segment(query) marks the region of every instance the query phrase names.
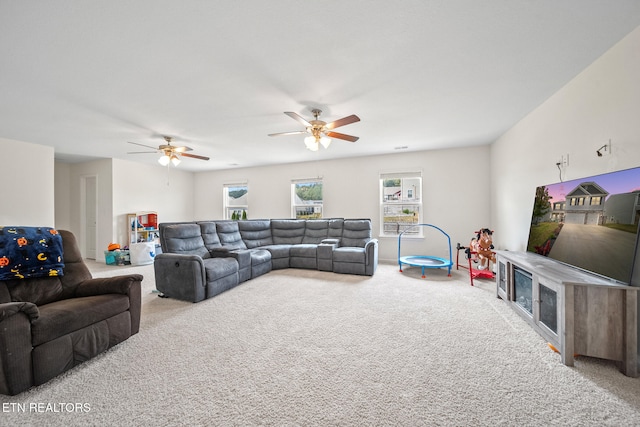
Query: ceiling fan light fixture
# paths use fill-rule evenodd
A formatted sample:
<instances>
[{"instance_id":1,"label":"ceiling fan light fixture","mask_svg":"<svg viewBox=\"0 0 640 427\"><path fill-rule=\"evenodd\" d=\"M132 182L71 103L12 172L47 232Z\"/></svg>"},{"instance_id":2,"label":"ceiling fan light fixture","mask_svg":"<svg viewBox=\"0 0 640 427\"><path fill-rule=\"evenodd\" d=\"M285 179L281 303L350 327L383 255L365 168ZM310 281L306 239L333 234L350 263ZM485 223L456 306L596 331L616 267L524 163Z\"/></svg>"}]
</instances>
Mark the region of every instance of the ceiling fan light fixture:
<instances>
[{"instance_id":1,"label":"ceiling fan light fixture","mask_svg":"<svg viewBox=\"0 0 640 427\"><path fill-rule=\"evenodd\" d=\"M175 166L178 166L180 164L181 160L176 154L173 154L170 159L172 164Z\"/></svg>"},{"instance_id":2,"label":"ceiling fan light fixture","mask_svg":"<svg viewBox=\"0 0 640 427\"><path fill-rule=\"evenodd\" d=\"M170 163L171 159L168 155L164 154L158 159L158 161L162 166L166 166Z\"/></svg>"},{"instance_id":3,"label":"ceiling fan light fixture","mask_svg":"<svg viewBox=\"0 0 640 427\"><path fill-rule=\"evenodd\" d=\"M313 136L309 136L305 138L304 137L304 141L307 149L311 151L318 151L319 147L317 139Z\"/></svg>"},{"instance_id":4,"label":"ceiling fan light fixture","mask_svg":"<svg viewBox=\"0 0 640 427\"><path fill-rule=\"evenodd\" d=\"M324 136L320 138L320 142L325 149L327 149L331 143L331 139L325 136Z\"/></svg>"}]
</instances>

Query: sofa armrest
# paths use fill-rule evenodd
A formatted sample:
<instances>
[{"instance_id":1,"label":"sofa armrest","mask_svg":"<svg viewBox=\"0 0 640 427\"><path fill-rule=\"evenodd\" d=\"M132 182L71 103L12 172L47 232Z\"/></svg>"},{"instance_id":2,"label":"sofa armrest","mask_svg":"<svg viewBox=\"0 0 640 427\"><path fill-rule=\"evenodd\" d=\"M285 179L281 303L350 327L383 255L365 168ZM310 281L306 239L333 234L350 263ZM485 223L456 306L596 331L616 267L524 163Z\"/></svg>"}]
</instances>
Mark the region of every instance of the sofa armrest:
<instances>
[{"instance_id":1,"label":"sofa armrest","mask_svg":"<svg viewBox=\"0 0 640 427\"><path fill-rule=\"evenodd\" d=\"M181 263L182 262L196 265L204 269L203 259L198 255L179 254L173 253L162 253L155 256L154 261L154 265L157 263L162 265L169 264Z\"/></svg>"},{"instance_id":2,"label":"sofa armrest","mask_svg":"<svg viewBox=\"0 0 640 427\"><path fill-rule=\"evenodd\" d=\"M211 257L228 257L230 252L230 249L225 247L217 247L209 250Z\"/></svg>"},{"instance_id":3,"label":"sofa armrest","mask_svg":"<svg viewBox=\"0 0 640 427\"><path fill-rule=\"evenodd\" d=\"M377 267L378 261L378 239L371 239L364 245L365 253L365 269L367 275L373 275Z\"/></svg>"},{"instance_id":4,"label":"sofa armrest","mask_svg":"<svg viewBox=\"0 0 640 427\"><path fill-rule=\"evenodd\" d=\"M210 249L210 253L211 257L216 258L225 258L230 257L235 259L238 263L240 269L250 267L251 265L251 254L250 250L246 249L231 249L223 247L219 247L217 248Z\"/></svg>"},{"instance_id":5,"label":"sofa armrest","mask_svg":"<svg viewBox=\"0 0 640 427\"><path fill-rule=\"evenodd\" d=\"M143 276L138 274L133 274L104 278L94 278L86 280L80 283L75 290L75 296L79 297L109 294L118 294L129 295L136 282L139 283L143 280Z\"/></svg>"},{"instance_id":6,"label":"sofa armrest","mask_svg":"<svg viewBox=\"0 0 640 427\"><path fill-rule=\"evenodd\" d=\"M341 240L337 238L324 238L326 239L322 239L321 244L331 245L335 245L335 247L339 247L340 246L340 242Z\"/></svg>"},{"instance_id":7,"label":"sofa armrest","mask_svg":"<svg viewBox=\"0 0 640 427\"><path fill-rule=\"evenodd\" d=\"M370 247L379 245L378 244L378 240L373 238L367 241L364 246L366 251Z\"/></svg>"},{"instance_id":8,"label":"sofa armrest","mask_svg":"<svg viewBox=\"0 0 640 427\"><path fill-rule=\"evenodd\" d=\"M156 285L157 290L168 296L179 299L194 302L202 301L205 297L206 279L206 272L202 257L194 255L167 253L157 254L154 260L154 266Z\"/></svg>"},{"instance_id":9,"label":"sofa armrest","mask_svg":"<svg viewBox=\"0 0 640 427\"><path fill-rule=\"evenodd\" d=\"M235 258L238 263L240 269L252 266L251 265L251 251L246 249L235 249L237 250L230 251L228 256Z\"/></svg>"},{"instance_id":10,"label":"sofa armrest","mask_svg":"<svg viewBox=\"0 0 640 427\"><path fill-rule=\"evenodd\" d=\"M374 254L378 253L377 252L378 244L378 240L376 239L369 239L371 240L367 241L364 247L366 256L365 261L368 265L369 264L373 261Z\"/></svg>"},{"instance_id":11,"label":"sofa armrest","mask_svg":"<svg viewBox=\"0 0 640 427\"><path fill-rule=\"evenodd\" d=\"M20 312L24 313L31 322L39 317L39 311L36 305L32 303L26 302L11 302L9 303L4 303L0 304L0 322L13 316Z\"/></svg>"},{"instance_id":12,"label":"sofa armrest","mask_svg":"<svg viewBox=\"0 0 640 427\"><path fill-rule=\"evenodd\" d=\"M14 395L26 390L34 384L32 362L31 321L36 319L39 315L38 307L33 304L25 302L0 303L0 394Z\"/></svg>"}]
</instances>

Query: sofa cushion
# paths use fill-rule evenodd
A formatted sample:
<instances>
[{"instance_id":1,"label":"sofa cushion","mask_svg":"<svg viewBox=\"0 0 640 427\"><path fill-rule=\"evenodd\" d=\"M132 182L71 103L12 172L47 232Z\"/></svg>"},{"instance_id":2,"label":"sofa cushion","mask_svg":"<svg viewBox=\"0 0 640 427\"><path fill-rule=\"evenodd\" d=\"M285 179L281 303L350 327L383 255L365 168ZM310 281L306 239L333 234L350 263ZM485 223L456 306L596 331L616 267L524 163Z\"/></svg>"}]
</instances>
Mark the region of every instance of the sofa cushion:
<instances>
[{"instance_id":1,"label":"sofa cushion","mask_svg":"<svg viewBox=\"0 0 640 427\"><path fill-rule=\"evenodd\" d=\"M125 311L102 321L87 326L83 328L42 344L33 348L32 355L33 379L34 385L40 385L61 373L75 366L96 356L111 347L125 340L131 336L131 318L130 313Z\"/></svg>"},{"instance_id":2,"label":"sofa cushion","mask_svg":"<svg viewBox=\"0 0 640 427\"><path fill-rule=\"evenodd\" d=\"M241 236L247 247L247 248L252 249L258 247L265 246L273 244L270 220L242 220L237 222Z\"/></svg>"},{"instance_id":3,"label":"sofa cushion","mask_svg":"<svg viewBox=\"0 0 640 427\"><path fill-rule=\"evenodd\" d=\"M328 230L329 220L307 220L306 223L304 236L302 242L304 244L319 244L324 239L328 237Z\"/></svg>"},{"instance_id":4,"label":"sofa cushion","mask_svg":"<svg viewBox=\"0 0 640 427\"><path fill-rule=\"evenodd\" d=\"M166 246L166 252L173 253L191 255L197 255L203 258L209 258L209 252L205 246L203 238L201 234L201 230L200 225L193 223L187 224L175 224L164 227L163 232L163 236Z\"/></svg>"},{"instance_id":5,"label":"sofa cushion","mask_svg":"<svg viewBox=\"0 0 640 427\"><path fill-rule=\"evenodd\" d=\"M251 251L250 249L251 259L251 265L254 266L262 264L270 261L271 259L271 254L268 250L262 249L252 249Z\"/></svg>"},{"instance_id":6,"label":"sofa cushion","mask_svg":"<svg viewBox=\"0 0 640 427\"><path fill-rule=\"evenodd\" d=\"M271 224L273 243L277 245L284 244L301 244L304 236L305 228L305 220L281 219L275 220L271 220Z\"/></svg>"},{"instance_id":7,"label":"sofa cushion","mask_svg":"<svg viewBox=\"0 0 640 427\"><path fill-rule=\"evenodd\" d=\"M208 283L234 274L238 272L239 268L238 262L232 256L227 258L210 258L203 261L206 273L206 279Z\"/></svg>"},{"instance_id":8,"label":"sofa cushion","mask_svg":"<svg viewBox=\"0 0 640 427\"><path fill-rule=\"evenodd\" d=\"M212 249L222 247L217 231L216 223L211 221L207 222L200 222L198 223L200 227L203 240L206 248L210 251Z\"/></svg>"},{"instance_id":9,"label":"sofa cushion","mask_svg":"<svg viewBox=\"0 0 640 427\"><path fill-rule=\"evenodd\" d=\"M128 295L110 294L67 299L39 306L40 316L32 322L32 345L36 346L81 329L129 310L129 299Z\"/></svg>"},{"instance_id":10,"label":"sofa cushion","mask_svg":"<svg viewBox=\"0 0 640 427\"><path fill-rule=\"evenodd\" d=\"M269 251L272 259L277 258L288 258L289 256L290 249L292 245L288 245L284 244L282 245L271 245L262 247L261 249L265 249Z\"/></svg>"},{"instance_id":11,"label":"sofa cushion","mask_svg":"<svg viewBox=\"0 0 640 427\"><path fill-rule=\"evenodd\" d=\"M62 299L61 296L63 289L60 279L56 277L43 277L41 278L32 278L28 280L9 280L5 282L10 296L10 301L15 302L30 302L39 306Z\"/></svg>"},{"instance_id":12,"label":"sofa cushion","mask_svg":"<svg viewBox=\"0 0 640 427\"><path fill-rule=\"evenodd\" d=\"M247 249L247 247L242 239L239 231L238 222L234 221L220 221L216 223L217 233L220 239L220 241L223 247L231 249Z\"/></svg>"},{"instance_id":13,"label":"sofa cushion","mask_svg":"<svg viewBox=\"0 0 640 427\"><path fill-rule=\"evenodd\" d=\"M341 246L352 247L358 247L363 248L367 242L371 239L371 224L370 220L361 219L363 220L344 220L342 240L341 241Z\"/></svg>"},{"instance_id":14,"label":"sofa cushion","mask_svg":"<svg viewBox=\"0 0 640 427\"><path fill-rule=\"evenodd\" d=\"M291 246L289 253L291 257L299 257L316 258L316 256L318 245L314 244L300 244Z\"/></svg>"},{"instance_id":15,"label":"sofa cushion","mask_svg":"<svg viewBox=\"0 0 640 427\"><path fill-rule=\"evenodd\" d=\"M343 229L344 219L340 218L335 218L333 219L329 219L328 228L328 238L341 238L343 234Z\"/></svg>"},{"instance_id":16,"label":"sofa cushion","mask_svg":"<svg viewBox=\"0 0 640 427\"><path fill-rule=\"evenodd\" d=\"M333 262L335 263L339 262L356 263L364 265L366 260L366 256L364 248L352 247L340 247L334 249L333 254Z\"/></svg>"},{"instance_id":17,"label":"sofa cushion","mask_svg":"<svg viewBox=\"0 0 640 427\"><path fill-rule=\"evenodd\" d=\"M58 230L63 240L64 261L65 265L64 270L64 276L60 277L63 289L62 296L58 299L63 299L73 297L77 285L85 280L91 279L92 276L85 262L74 235L70 231L64 230Z\"/></svg>"}]
</instances>

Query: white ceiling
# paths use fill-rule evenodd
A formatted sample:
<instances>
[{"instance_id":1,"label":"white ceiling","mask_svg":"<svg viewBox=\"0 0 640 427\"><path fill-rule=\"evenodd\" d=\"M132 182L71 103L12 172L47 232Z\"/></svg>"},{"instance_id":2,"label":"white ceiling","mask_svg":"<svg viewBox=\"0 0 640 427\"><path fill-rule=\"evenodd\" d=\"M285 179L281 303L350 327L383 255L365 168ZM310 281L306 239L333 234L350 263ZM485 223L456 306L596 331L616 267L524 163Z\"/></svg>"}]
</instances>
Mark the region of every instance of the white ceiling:
<instances>
[{"instance_id":1,"label":"white ceiling","mask_svg":"<svg viewBox=\"0 0 640 427\"><path fill-rule=\"evenodd\" d=\"M60 0L32 1L0 0L0 137L54 146L57 159L71 161L110 157L157 164L155 154L126 154L139 149L126 141L156 146L163 143L161 135L174 136L176 144L191 146L196 154L212 157L208 162L186 158L178 168L197 171L399 152L397 146L413 151L491 143L640 24L640 0L338 0L270 0L221 1L207 0ZM335 139L328 150L306 151L301 135L269 137L269 133L302 130L302 125L282 113L291 110L311 120L311 108L321 108L326 122L356 113L362 121L337 130L361 138L355 144Z\"/></svg>"}]
</instances>

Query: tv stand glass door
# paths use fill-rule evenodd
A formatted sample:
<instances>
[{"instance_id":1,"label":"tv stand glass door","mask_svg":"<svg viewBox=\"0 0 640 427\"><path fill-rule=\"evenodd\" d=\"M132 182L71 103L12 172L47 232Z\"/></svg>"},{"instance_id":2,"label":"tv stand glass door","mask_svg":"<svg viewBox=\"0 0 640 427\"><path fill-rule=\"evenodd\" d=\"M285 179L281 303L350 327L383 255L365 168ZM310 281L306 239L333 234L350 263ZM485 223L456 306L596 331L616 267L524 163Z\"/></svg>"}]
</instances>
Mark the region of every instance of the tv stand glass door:
<instances>
[{"instance_id":1,"label":"tv stand glass door","mask_svg":"<svg viewBox=\"0 0 640 427\"><path fill-rule=\"evenodd\" d=\"M558 292L540 283L538 289L539 294L538 303L537 301L539 316L539 323L547 327L556 337L558 334Z\"/></svg>"},{"instance_id":2,"label":"tv stand glass door","mask_svg":"<svg viewBox=\"0 0 640 427\"><path fill-rule=\"evenodd\" d=\"M531 273L518 267L514 267L513 270L514 296L514 302L527 313L532 316L534 315L533 306L533 282Z\"/></svg>"}]
</instances>

